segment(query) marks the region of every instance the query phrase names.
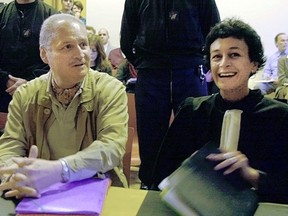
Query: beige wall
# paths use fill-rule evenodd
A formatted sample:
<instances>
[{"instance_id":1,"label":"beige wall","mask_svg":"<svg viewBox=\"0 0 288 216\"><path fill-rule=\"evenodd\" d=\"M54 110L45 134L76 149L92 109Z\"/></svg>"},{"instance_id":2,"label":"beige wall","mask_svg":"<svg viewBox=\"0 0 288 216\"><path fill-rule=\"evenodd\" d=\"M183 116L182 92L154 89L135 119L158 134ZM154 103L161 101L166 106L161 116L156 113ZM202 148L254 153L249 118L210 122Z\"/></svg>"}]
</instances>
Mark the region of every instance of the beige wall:
<instances>
[{"instance_id":1,"label":"beige wall","mask_svg":"<svg viewBox=\"0 0 288 216\"><path fill-rule=\"evenodd\" d=\"M86 9L87 14L86 19L87 17L87 25L89 25L93 26L96 30L97 32L100 28L104 27L108 29L110 37L110 41L113 46L118 47L120 46L119 43L120 28L122 15L123 11L124 5L125 0L86 0L87 10Z\"/></svg>"},{"instance_id":2,"label":"beige wall","mask_svg":"<svg viewBox=\"0 0 288 216\"><path fill-rule=\"evenodd\" d=\"M8 3L12 1L10 0L1 0L0 2L4 3Z\"/></svg>"},{"instance_id":3,"label":"beige wall","mask_svg":"<svg viewBox=\"0 0 288 216\"><path fill-rule=\"evenodd\" d=\"M259 35L261 36L265 51L265 54L269 56L276 51L274 40L275 35L280 32L284 32L288 33L288 24L287 26L288 15L287 11L288 7L288 0L277 0L273 1L269 0L216 0L218 6L221 14L221 18L233 16L239 17L253 26Z\"/></svg>"}]
</instances>

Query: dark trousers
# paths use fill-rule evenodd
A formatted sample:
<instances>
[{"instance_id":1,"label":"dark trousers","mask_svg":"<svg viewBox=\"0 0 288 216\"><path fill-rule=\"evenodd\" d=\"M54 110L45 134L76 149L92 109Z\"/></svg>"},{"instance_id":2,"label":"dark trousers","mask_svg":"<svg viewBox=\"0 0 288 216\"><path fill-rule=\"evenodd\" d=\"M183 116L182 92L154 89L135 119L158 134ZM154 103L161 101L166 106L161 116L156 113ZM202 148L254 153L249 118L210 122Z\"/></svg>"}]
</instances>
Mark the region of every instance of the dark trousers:
<instances>
[{"instance_id":1,"label":"dark trousers","mask_svg":"<svg viewBox=\"0 0 288 216\"><path fill-rule=\"evenodd\" d=\"M158 151L162 141L169 126L170 117L173 110L175 114L181 102L187 97L191 96L195 97L200 96L207 95L207 87L206 82L201 80L196 67L186 69L181 69L169 70L160 69L149 70L147 69L143 70L139 69L138 72L135 94L137 125L139 144L139 150L141 162L139 173L139 177L142 182L150 188L152 181L152 174Z\"/></svg>"}]
</instances>

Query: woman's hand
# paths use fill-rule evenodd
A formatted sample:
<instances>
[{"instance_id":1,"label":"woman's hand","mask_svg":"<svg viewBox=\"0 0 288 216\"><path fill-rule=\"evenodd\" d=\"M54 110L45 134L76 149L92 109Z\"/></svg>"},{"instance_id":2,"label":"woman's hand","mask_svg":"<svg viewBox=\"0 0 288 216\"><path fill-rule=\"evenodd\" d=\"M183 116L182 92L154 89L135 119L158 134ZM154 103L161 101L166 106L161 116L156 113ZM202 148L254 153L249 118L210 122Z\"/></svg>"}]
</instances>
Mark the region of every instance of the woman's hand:
<instances>
[{"instance_id":1,"label":"woman's hand","mask_svg":"<svg viewBox=\"0 0 288 216\"><path fill-rule=\"evenodd\" d=\"M249 182L254 188L258 188L258 183L259 175L258 171L253 168L249 166L249 161L247 157L239 151L234 151L236 152L230 152L215 154L211 154L207 156L207 160L208 159L212 161L219 161L220 163L213 168L216 170L226 169L225 170L223 174L226 175L231 173L235 171L235 170L239 170L242 177Z\"/></svg>"}]
</instances>

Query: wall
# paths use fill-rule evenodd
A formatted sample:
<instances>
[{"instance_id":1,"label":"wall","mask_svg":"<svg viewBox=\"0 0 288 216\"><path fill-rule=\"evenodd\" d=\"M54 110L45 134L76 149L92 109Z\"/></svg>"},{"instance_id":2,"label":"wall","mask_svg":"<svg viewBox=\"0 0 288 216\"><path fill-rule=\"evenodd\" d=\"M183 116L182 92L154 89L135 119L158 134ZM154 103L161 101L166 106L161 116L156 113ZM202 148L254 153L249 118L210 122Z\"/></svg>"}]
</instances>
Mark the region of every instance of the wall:
<instances>
[{"instance_id":1,"label":"wall","mask_svg":"<svg viewBox=\"0 0 288 216\"><path fill-rule=\"evenodd\" d=\"M1 0L0 2L3 3L8 3L12 0Z\"/></svg>"},{"instance_id":2,"label":"wall","mask_svg":"<svg viewBox=\"0 0 288 216\"><path fill-rule=\"evenodd\" d=\"M13 0L1 0L0 2L8 3L12 1Z\"/></svg>"},{"instance_id":3,"label":"wall","mask_svg":"<svg viewBox=\"0 0 288 216\"><path fill-rule=\"evenodd\" d=\"M269 55L275 51L274 38L275 35L280 32L288 32L288 24L287 26L288 15L287 11L288 5L288 0L240 0L216 0L222 18L234 16L239 17L254 27L261 37L262 39L266 55ZM98 30L102 27L108 28L110 35L110 40L113 46L119 47L119 38L122 14L125 0L80 0L85 4L86 1L86 4L84 15L86 11L87 24L92 26ZM61 0L44 0L47 1L56 1L59 6ZM12 0L0 0L0 2L9 2Z\"/></svg>"},{"instance_id":4,"label":"wall","mask_svg":"<svg viewBox=\"0 0 288 216\"><path fill-rule=\"evenodd\" d=\"M120 29L121 21L124 5L125 0L86 0L86 13L87 25L89 25L93 26L96 30L97 31L101 28L103 27L107 29L108 29L110 37L110 41L113 46L119 47L119 41Z\"/></svg>"},{"instance_id":5,"label":"wall","mask_svg":"<svg viewBox=\"0 0 288 216\"><path fill-rule=\"evenodd\" d=\"M239 17L253 26L262 38L262 39L266 54L269 55L275 51L274 36L279 32L288 32L288 24L287 26L288 15L287 11L288 5L288 0L273 0L275 1L267 0L216 0L220 13L222 18L233 16ZM92 26L98 30L102 27L106 27L109 30L111 43L116 46L119 46L119 39L121 19L125 0L86 0L86 10L87 24Z\"/></svg>"},{"instance_id":6,"label":"wall","mask_svg":"<svg viewBox=\"0 0 288 216\"><path fill-rule=\"evenodd\" d=\"M288 33L288 25L286 24L288 19L288 15L287 11L288 5L288 0L273 0L275 1L267 0L216 0L222 19L226 17L235 16L240 18L247 22L252 26L253 26L260 36L261 36L265 51L266 55L269 55L276 51L274 40L275 35L280 32L284 32Z\"/></svg>"}]
</instances>

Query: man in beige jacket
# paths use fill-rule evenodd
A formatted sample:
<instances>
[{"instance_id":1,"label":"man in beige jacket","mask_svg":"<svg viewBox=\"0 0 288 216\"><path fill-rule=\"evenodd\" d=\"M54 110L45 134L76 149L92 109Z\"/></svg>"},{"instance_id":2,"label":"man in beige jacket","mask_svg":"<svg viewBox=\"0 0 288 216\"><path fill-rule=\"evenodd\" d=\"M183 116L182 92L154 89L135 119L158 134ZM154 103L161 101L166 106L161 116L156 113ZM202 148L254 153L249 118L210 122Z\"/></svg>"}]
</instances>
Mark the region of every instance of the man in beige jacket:
<instances>
[{"instance_id":1,"label":"man in beige jacket","mask_svg":"<svg viewBox=\"0 0 288 216\"><path fill-rule=\"evenodd\" d=\"M128 119L127 106L127 99L124 87L121 82L110 76L90 69L90 52L86 29L83 23L73 16L65 14L58 14L50 17L43 24L40 34L40 53L42 60L50 66L50 72L24 85L16 91L9 107L9 114L4 133L0 139L0 175L2 182L0 186L0 191L8 190L4 196L19 198L25 196L38 197L43 189L57 182L69 182L106 174L112 179L112 184L127 186L121 167L127 139L127 123Z\"/></svg>"}]
</instances>

